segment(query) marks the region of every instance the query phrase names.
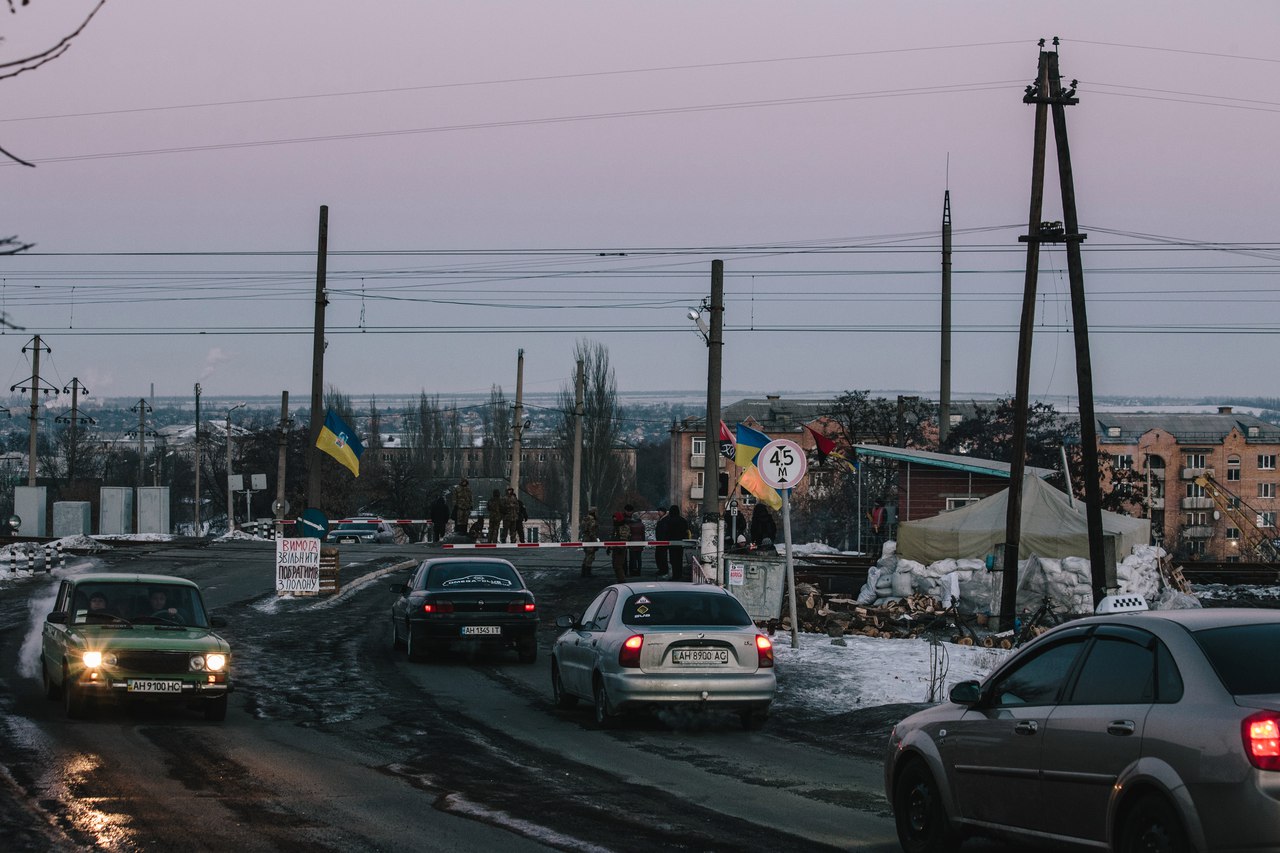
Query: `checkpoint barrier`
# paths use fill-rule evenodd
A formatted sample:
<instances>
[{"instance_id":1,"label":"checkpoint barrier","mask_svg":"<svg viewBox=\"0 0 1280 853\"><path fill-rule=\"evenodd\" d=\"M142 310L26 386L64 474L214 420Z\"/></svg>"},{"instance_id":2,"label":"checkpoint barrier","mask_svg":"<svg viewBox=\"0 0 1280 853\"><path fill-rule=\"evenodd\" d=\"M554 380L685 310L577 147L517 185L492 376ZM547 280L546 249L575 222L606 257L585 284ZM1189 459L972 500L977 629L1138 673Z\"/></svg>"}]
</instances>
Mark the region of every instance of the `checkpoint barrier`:
<instances>
[{"instance_id":1,"label":"checkpoint barrier","mask_svg":"<svg viewBox=\"0 0 1280 853\"><path fill-rule=\"evenodd\" d=\"M14 549L9 552L9 569L11 573L18 571L20 561L25 563L25 571L34 573L36 565L36 556L42 555L42 568L47 573L51 572L56 563L58 568L63 569L66 565L66 558L62 543L47 543L41 546L30 545L20 550Z\"/></svg>"}]
</instances>

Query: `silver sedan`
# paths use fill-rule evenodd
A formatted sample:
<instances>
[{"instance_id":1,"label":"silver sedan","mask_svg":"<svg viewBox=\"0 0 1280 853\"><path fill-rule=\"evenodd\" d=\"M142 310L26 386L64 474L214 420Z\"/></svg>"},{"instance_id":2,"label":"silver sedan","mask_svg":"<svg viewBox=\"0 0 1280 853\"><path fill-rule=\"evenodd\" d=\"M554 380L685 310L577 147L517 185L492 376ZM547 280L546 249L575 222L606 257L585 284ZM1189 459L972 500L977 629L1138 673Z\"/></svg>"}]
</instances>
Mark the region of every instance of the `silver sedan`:
<instances>
[{"instance_id":1,"label":"silver sedan","mask_svg":"<svg viewBox=\"0 0 1280 853\"><path fill-rule=\"evenodd\" d=\"M905 718L892 731L885 766L885 782L903 848L911 853L937 853L954 849L960 835L984 834L1128 853L1139 851L1280 851L1280 611L1217 608L1134 613L1084 618L1050 630L1005 662L983 682L957 683L948 702Z\"/></svg>"},{"instance_id":2,"label":"silver sedan","mask_svg":"<svg viewBox=\"0 0 1280 853\"><path fill-rule=\"evenodd\" d=\"M596 725L608 726L616 716L631 710L670 707L723 709L738 712L747 729L763 725L776 692L772 642L758 631L742 605L726 590L710 585L635 582L614 584L604 589L581 616L561 616L556 623L563 631L552 646L552 687L557 706L568 709L582 699L593 702Z\"/></svg>"}]
</instances>

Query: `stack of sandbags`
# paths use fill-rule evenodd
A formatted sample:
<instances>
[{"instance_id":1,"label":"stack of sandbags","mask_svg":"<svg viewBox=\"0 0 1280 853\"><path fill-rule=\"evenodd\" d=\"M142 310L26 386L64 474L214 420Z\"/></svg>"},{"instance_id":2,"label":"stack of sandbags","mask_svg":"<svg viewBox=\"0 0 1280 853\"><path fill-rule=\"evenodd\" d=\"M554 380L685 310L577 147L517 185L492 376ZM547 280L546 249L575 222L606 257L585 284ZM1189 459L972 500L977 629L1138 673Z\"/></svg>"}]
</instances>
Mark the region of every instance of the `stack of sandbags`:
<instances>
[{"instance_id":1,"label":"stack of sandbags","mask_svg":"<svg viewBox=\"0 0 1280 853\"><path fill-rule=\"evenodd\" d=\"M1120 595L1142 595L1154 609L1153 603L1159 598L1161 589L1160 563L1166 552L1157 546L1139 546L1116 567L1116 575Z\"/></svg>"}]
</instances>

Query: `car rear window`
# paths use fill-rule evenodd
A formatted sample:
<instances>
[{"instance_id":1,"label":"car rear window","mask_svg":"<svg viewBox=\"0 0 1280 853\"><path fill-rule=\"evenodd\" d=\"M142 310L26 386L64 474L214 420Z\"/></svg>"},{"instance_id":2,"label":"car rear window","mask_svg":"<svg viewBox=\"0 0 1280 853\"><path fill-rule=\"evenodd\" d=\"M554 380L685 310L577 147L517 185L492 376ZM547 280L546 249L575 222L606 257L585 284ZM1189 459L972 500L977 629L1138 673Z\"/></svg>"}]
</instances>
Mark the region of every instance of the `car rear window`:
<instances>
[{"instance_id":1,"label":"car rear window","mask_svg":"<svg viewBox=\"0 0 1280 853\"><path fill-rule=\"evenodd\" d=\"M1233 626L1199 631L1193 635L1218 674L1227 690L1233 695L1280 694L1280 623Z\"/></svg>"},{"instance_id":2,"label":"car rear window","mask_svg":"<svg viewBox=\"0 0 1280 853\"><path fill-rule=\"evenodd\" d=\"M699 626L714 627L747 626L753 624L751 618L736 598L724 594L690 591L662 591L631 595L624 606L622 619L625 624L633 626Z\"/></svg>"},{"instance_id":3,"label":"car rear window","mask_svg":"<svg viewBox=\"0 0 1280 853\"><path fill-rule=\"evenodd\" d=\"M442 564L430 567L426 575L424 588L430 590L469 590L480 589L503 590L519 590L524 588L518 575L512 567L498 563L478 565L459 562Z\"/></svg>"}]
</instances>

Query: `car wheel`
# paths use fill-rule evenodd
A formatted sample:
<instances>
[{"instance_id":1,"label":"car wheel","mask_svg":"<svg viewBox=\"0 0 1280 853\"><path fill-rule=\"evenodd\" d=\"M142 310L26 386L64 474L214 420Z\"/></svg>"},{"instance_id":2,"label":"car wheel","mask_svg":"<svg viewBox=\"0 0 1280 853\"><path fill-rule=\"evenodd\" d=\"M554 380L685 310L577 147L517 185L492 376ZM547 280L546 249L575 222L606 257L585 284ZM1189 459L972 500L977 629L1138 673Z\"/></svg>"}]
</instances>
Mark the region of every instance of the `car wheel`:
<instances>
[{"instance_id":1,"label":"car wheel","mask_svg":"<svg viewBox=\"0 0 1280 853\"><path fill-rule=\"evenodd\" d=\"M228 706L228 698L225 694L217 698L204 701L204 716L207 721L218 722L225 720Z\"/></svg>"},{"instance_id":2,"label":"car wheel","mask_svg":"<svg viewBox=\"0 0 1280 853\"><path fill-rule=\"evenodd\" d=\"M763 727L768 718L769 714L768 708L762 709L747 709L740 712L740 718L744 729L751 731L758 730Z\"/></svg>"},{"instance_id":3,"label":"car wheel","mask_svg":"<svg viewBox=\"0 0 1280 853\"><path fill-rule=\"evenodd\" d=\"M932 774L922 760L909 760L901 769L894 787L893 808L898 838L905 853L942 853L955 849L958 838L947 817L941 798L941 792Z\"/></svg>"},{"instance_id":4,"label":"car wheel","mask_svg":"<svg viewBox=\"0 0 1280 853\"><path fill-rule=\"evenodd\" d=\"M536 638L531 638L530 640L519 643L517 647L518 658L520 663L525 664L531 664L537 661L538 649Z\"/></svg>"},{"instance_id":5,"label":"car wheel","mask_svg":"<svg viewBox=\"0 0 1280 853\"><path fill-rule=\"evenodd\" d=\"M42 660L42 681L44 696L48 699L53 700L61 697L61 690L59 686L53 682L48 670L47 664Z\"/></svg>"},{"instance_id":6,"label":"car wheel","mask_svg":"<svg viewBox=\"0 0 1280 853\"><path fill-rule=\"evenodd\" d=\"M73 719L79 719L85 717L87 701L82 690L75 682L64 668L63 691L64 704L67 717Z\"/></svg>"},{"instance_id":7,"label":"car wheel","mask_svg":"<svg viewBox=\"0 0 1280 853\"><path fill-rule=\"evenodd\" d=\"M1141 797L1126 814L1120 836L1119 853L1189 853L1191 848L1178 816L1174 809L1164 797L1156 794L1148 794Z\"/></svg>"},{"instance_id":8,"label":"car wheel","mask_svg":"<svg viewBox=\"0 0 1280 853\"><path fill-rule=\"evenodd\" d=\"M563 684L559 667L553 659L551 671L552 688L555 706L559 708L566 709L576 706L578 701L577 697L567 692Z\"/></svg>"},{"instance_id":9,"label":"car wheel","mask_svg":"<svg viewBox=\"0 0 1280 853\"><path fill-rule=\"evenodd\" d=\"M614 712L610 706L603 680L597 676L593 683L594 715L594 721L597 728L603 729L612 727L616 719Z\"/></svg>"},{"instance_id":10,"label":"car wheel","mask_svg":"<svg viewBox=\"0 0 1280 853\"><path fill-rule=\"evenodd\" d=\"M401 639L397 631L395 618L391 619L391 644L393 651L401 649L405 647L405 643Z\"/></svg>"}]
</instances>

